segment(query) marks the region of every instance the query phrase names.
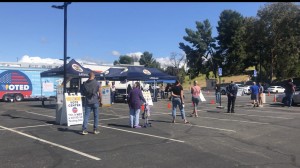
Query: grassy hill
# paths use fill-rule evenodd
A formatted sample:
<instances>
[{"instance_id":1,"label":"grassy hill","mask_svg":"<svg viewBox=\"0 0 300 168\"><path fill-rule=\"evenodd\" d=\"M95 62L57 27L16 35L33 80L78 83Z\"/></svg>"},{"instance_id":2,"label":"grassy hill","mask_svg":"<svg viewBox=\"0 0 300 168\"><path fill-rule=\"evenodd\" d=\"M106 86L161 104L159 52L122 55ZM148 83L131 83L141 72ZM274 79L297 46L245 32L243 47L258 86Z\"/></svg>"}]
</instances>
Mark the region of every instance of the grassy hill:
<instances>
[{"instance_id":1,"label":"grassy hill","mask_svg":"<svg viewBox=\"0 0 300 168\"><path fill-rule=\"evenodd\" d=\"M206 87L206 80L205 75L199 75L199 76L194 79L193 79L189 80L189 76L187 76L185 77L185 81L182 85L185 90L188 89L189 89L190 85L189 83L193 84L193 82L194 80L198 81L199 85L203 88ZM237 76L231 76L225 77L221 77L221 83L230 83L231 81L238 82L246 82L248 79L248 75L239 75ZM217 79L217 80L219 84L219 79ZM215 78L211 78L209 79L213 79Z\"/></svg>"}]
</instances>

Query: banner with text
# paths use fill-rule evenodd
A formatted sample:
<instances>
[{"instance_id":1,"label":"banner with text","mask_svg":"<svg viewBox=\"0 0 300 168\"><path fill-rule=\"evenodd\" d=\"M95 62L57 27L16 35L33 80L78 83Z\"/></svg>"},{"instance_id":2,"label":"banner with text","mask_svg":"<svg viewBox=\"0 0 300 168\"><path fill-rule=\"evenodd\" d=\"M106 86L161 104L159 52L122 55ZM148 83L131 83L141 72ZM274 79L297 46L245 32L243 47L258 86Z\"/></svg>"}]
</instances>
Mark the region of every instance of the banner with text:
<instances>
[{"instance_id":1,"label":"banner with text","mask_svg":"<svg viewBox=\"0 0 300 168\"><path fill-rule=\"evenodd\" d=\"M107 106L105 107L110 106L111 106L111 94L110 87L108 86L102 86L101 92L102 94L102 106Z\"/></svg>"},{"instance_id":2,"label":"banner with text","mask_svg":"<svg viewBox=\"0 0 300 168\"><path fill-rule=\"evenodd\" d=\"M65 93L65 97L66 113L67 124L68 126L73 125L83 124L83 110L81 98L81 94L79 93L76 95L71 93L70 95L67 93Z\"/></svg>"},{"instance_id":3,"label":"banner with text","mask_svg":"<svg viewBox=\"0 0 300 168\"><path fill-rule=\"evenodd\" d=\"M153 101L152 100L150 91L142 91L142 93L145 99L147 104L153 106Z\"/></svg>"}]
</instances>

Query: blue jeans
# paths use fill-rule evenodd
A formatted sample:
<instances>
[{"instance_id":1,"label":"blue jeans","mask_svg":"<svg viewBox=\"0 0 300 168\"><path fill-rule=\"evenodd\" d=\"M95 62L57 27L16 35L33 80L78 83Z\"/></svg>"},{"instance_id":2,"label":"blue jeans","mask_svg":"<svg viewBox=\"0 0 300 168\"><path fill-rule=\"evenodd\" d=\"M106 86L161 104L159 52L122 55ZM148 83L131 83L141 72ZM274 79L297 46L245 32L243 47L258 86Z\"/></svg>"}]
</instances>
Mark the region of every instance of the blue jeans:
<instances>
[{"instance_id":1,"label":"blue jeans","mask_svg":"<svg viewBox=\"0 0 300 168\"><path fill-rule=\"evenodd\" d=\"M89 117L92 110L94 113L94 123L93 127L95 131L98 127L99 115L99 104L97 103L95 104L87 104L85 105L85 109L84 120L82 128L83 130L87 130L87 128Z\"/></svg>"},{"instance_id":2,"label":"blue jeans","mask_svg":"<svg viewBox=\"0 0 300 168\"><path fill-rule=\"evenodd\" d=\"M134 109L130 108L130 125L133 129L134 126L138 126L139 124L139 119L140 109Z\"/></svg>"},{"instance_id":3,"label":"blue jeans","mask_svg":"<svg viewBox=\"0 0 300 168\"><path fill-rule=\"evenodd\" d=\"M176 109L178 105L181 113L181 118L184 119L185 119L185 112L181 102L181 100L182 99L173 97L172 100L172 115L174 120L176 117Z\"/></svg>"},{"instance_id":4,"label":"blue jeans","mask_svg":"<svg viewBox=\"0 0 300 168\"><path fill-rule=\"evenodd\" d=\"M286 100L285 105L291 107L292 103L293 93L286 93Z\"/></svg>"},{"instance_id":5,"label":"blue jeans","mask_svg":"<svg viewBox=\"0 0 300 168\"><path fill-rule=\"evenodd\" d=\"M115 92L113 92L115 91L111 92L111 102L114 103L115 101Z\"/></svg>"},{"instance_id":6,"label":"blue jeans","mask_svg":"<svg viewBox=\"0 0 300 168\"><path fill-rule=\"evenodd\" d=\"M220 103L221 97L221 93L220 92L216 92L215 96L216 94L216 103Z\"/></svg>"}]
</instances>

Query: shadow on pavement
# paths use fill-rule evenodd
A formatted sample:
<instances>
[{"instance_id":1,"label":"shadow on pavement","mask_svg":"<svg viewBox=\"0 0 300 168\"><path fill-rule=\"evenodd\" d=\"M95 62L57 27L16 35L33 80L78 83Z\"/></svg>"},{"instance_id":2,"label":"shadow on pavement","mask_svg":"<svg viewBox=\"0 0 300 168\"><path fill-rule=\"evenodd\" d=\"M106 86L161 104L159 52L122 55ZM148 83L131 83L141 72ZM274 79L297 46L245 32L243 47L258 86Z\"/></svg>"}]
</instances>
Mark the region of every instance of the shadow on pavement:
<instances>
[{"instance_id":1,"label":"shadow on pavement","mask_svg":"<svg viewBox=\"0 0 300 168\"><path fill-rule=\"evenodd\" d=\"M114 126L119 127L132 128L128 125L116 124L115 124L108 124L108 126Z\"/></svg>"},{"instance_id":2,"label":"shadow on pavement","mask_svg":"<svg viewBox=\"0 0 300 168\"><path fill-rule=\"evenodd\" d=\"M82 131L80 130L75 130L67 128L57 128L58 131L65 132L69 132L82 135Z\"/></svg>"}]
</instances>

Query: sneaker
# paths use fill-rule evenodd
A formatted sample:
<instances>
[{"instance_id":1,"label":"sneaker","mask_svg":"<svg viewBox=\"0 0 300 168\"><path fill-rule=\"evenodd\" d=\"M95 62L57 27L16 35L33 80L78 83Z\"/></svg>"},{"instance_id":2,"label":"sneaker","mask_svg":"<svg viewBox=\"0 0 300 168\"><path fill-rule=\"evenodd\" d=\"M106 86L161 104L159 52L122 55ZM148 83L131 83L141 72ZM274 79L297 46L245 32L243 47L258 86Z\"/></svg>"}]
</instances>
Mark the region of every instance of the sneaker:
<instances>
[{"instance_id":1,"label":"sneaker","mask_svg":"<svg viewBox=\"0 0 300 168\"><path fill-rule=\"evenodd\" d=\"M143 128L139 125L135 126L133 127L135 128Z\"/></svg>"},{"instance_id":2,"label":"sneaker","mask_svg":"<svg viewBox=\"0 0 300 168\"><path fill-rule=\"evenodd\" d=\"M100 132L98 130L94 130L93 134L94 133L95 134L99 134Z\"/></svg>"},{"instance_id":3,"label":"sneaker","mask_svg":"<svg viewBox=\"0 0 300 168\"><path fill-rule=\"evenodd\" d=\"M87 135L88 134L87 130L83 130L82 133L82 135Z\"/></svg>"}]
</instances>

